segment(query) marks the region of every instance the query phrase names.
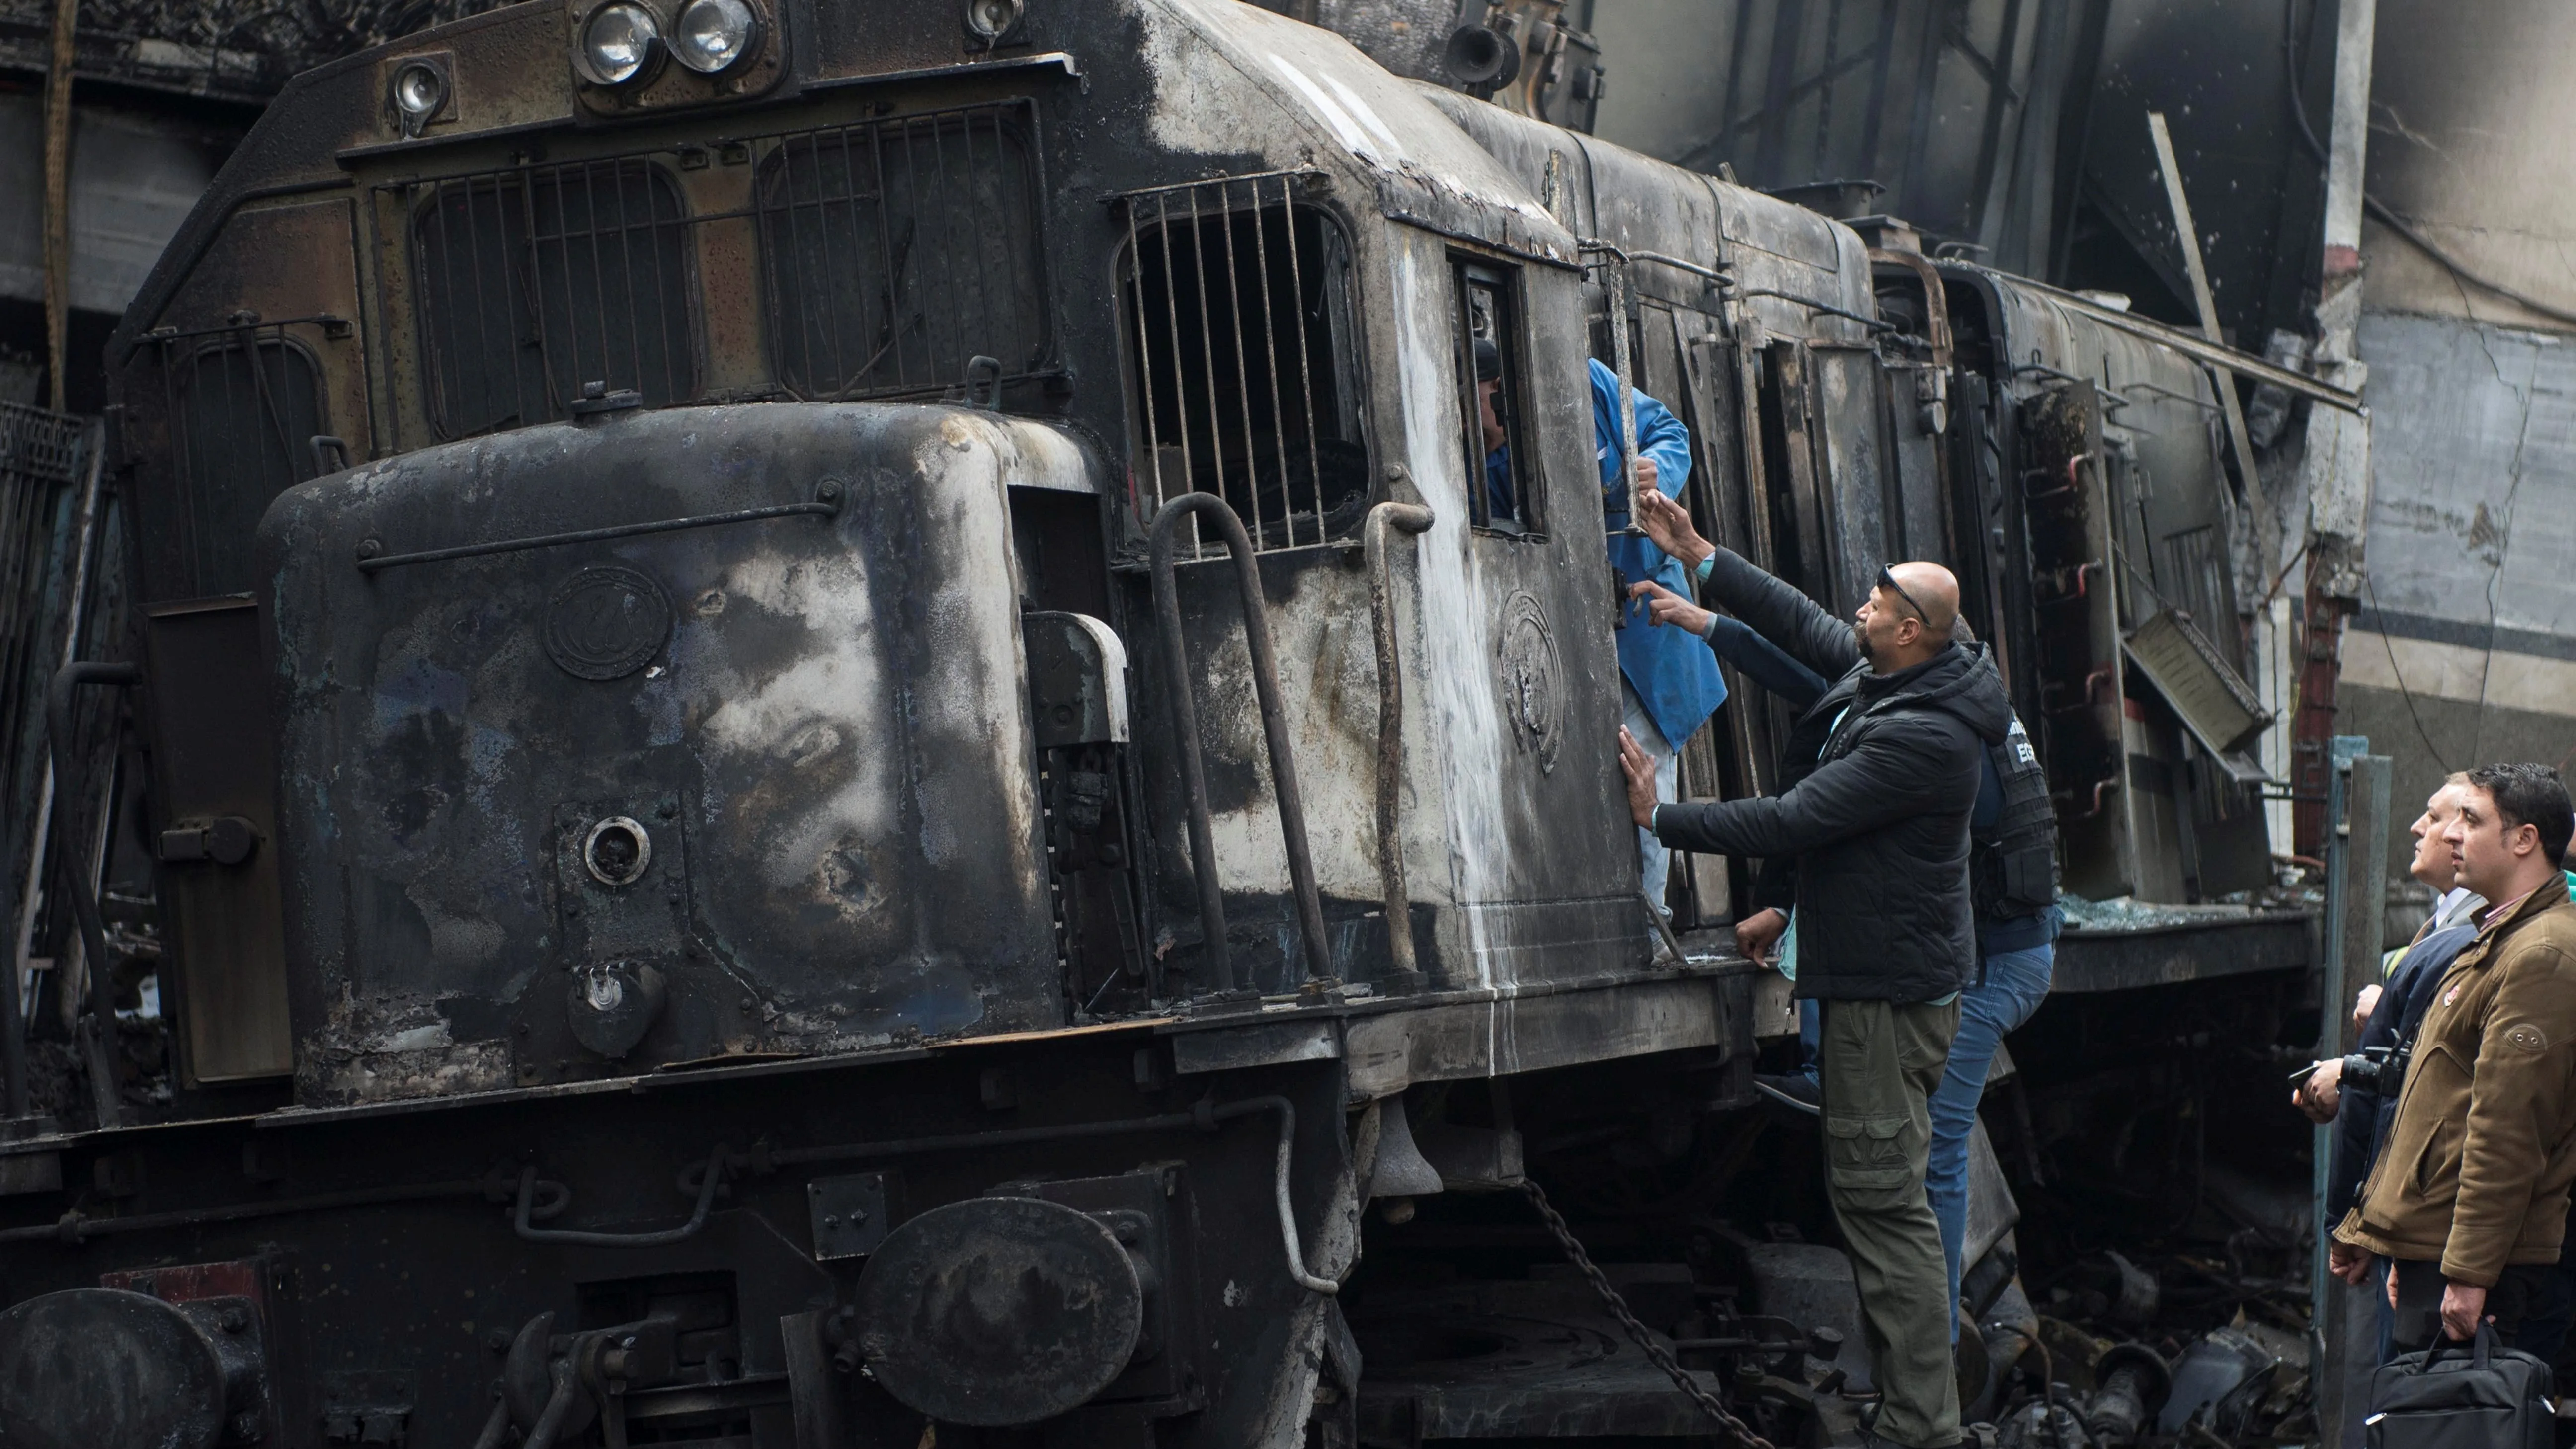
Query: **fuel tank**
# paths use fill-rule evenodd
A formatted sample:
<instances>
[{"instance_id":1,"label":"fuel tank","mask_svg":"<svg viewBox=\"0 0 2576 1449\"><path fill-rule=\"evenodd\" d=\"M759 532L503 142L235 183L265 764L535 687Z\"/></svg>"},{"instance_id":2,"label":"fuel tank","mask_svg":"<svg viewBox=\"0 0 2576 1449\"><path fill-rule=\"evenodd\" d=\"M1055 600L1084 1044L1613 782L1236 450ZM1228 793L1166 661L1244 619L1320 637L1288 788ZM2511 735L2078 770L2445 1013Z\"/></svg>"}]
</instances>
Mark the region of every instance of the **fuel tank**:
<instances>
[{"instance_id":1,"label":"fuel tank","mask_svg":"<svg viewBox=\"0 0 2576 1449\"><path fill-rule=\"evenodd\" d=\"M808 1053L1056 1024L1061 1008L1006 493L1011 485L1093 490L1097 464L1063 432L981 411L925 405L752 404L646 411L608 395L571 421L430 448L307 482L279 496L260 526L260 570L280 751L287 966L300 1101L318 1105L544 1084L762 1052Z\"/></svg>"}]
</instances>

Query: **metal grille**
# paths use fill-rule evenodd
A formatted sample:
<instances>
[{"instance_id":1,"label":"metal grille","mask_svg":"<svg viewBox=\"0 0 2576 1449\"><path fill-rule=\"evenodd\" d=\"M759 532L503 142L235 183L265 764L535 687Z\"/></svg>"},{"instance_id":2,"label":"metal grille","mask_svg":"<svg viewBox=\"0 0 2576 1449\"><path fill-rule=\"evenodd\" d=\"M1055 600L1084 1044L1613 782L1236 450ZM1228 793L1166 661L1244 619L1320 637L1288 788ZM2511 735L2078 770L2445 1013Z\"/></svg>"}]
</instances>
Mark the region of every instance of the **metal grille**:
<instances>
[{"instance_id":1,"label":"metal grille","mask_svg":"<svg viewBox=\"0 0 2576 1449\"><path fill-rule=\"evenodd\" d=\"M543 165L398 187L411 207L413 273L429 415L442 437L468 436L562 418L587 381L640 392L650 406L695 396L697 382L686 208L669 173L643 160L628 158Z\"/></svg>"},{"instance_id":2,"label":"metal grille","mask_svg":"<svg viewBox=\"0 0 2576 1449\"><path fill-rule=\"evenodd\" d=\"M996 361L1004 383L1036 375L1048 362L1047 294L1039 238L1033 104L1024 101L877 120L773 138L761 162L756 193L772 361L781 382L801 397L850 398L921 392L959 384L979 355Z\"/></svg>"},{"instance_id":3,"label":"metal grille","mask_svg":"<svg viewBox=\"0 0 2576 1449\"><path fill-rule=\"evenodd\" d=\"M1348 243L1323 212L1294 200L1303 172L1276 172L1138 191L1121 196L1129 243L1120 284L1133 390L1131 500L1141 517L1186 492L1213 492L1243 516L1259 550L1315 545L1357 530L1372 482L1359 428L1355 363L1347 299Z\"/></svg>"},{"instance_id":4,"label":"metal grille","mask_svg":"<svg viewBox=\"0 0 2576 1449\"><path fill-rule=\"evenodd\" d=\"M336 317L313 317L195 332L164 331L147 336L156 347L163 413L169 422L175 508L159 527L174 532L189 573L189 592L201 595L243 591L252 586L249 542L267 505L278 493L321 472L312 439L331 430L320 396L318 367L297 332L345 336L348 323Z\"/></svg>"},{"instance_id":5,"label":"metal grille","mask_svg":"<svg viewBox=\"0 0 2576 1449\"><path fill-rule=\"evenodd\" d=\"M44 715L48 684L64 656L66 631L84 593L81 509L90 474L95 434L90 420L0 402L0 928L9 932L5 957L19 967L31 852L42 850L48 780ZM23 988L16 969L0 976L0 990ZM91 630L92 648L105 631Z\"/></svg>"},{"instance_id":6,"label":"metal grille","mask_svg":"<svg viewBox=\"0 0 2576 1449\"><path fill-rule=\"evenodd\" d=\"M2238 627L2227 601L2226 564L2222 543L2215 525L2206 525L2169 534L2158 545L2156 588L2167 604L2186 611L2204 635L2215 643L2232 667L2242 668Z\"/></svg>"}]
</instances>

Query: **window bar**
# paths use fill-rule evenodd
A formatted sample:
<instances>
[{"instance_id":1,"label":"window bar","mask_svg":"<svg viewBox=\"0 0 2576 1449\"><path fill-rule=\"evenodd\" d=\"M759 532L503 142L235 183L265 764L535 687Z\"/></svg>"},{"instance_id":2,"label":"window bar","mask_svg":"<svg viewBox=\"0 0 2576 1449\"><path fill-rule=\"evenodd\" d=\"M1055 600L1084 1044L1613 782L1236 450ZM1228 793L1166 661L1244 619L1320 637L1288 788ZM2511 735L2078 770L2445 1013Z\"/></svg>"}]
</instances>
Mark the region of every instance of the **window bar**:
<instances>
[{"instance_id":1,"label":"window bar","mask_svg":"<svg viewBox=\"0 0 2576 1449\"><path fill-rule=\"evenodd\" d=\"M527 301L524 311L531 328L543 411L531 415L524 404L524 383L514 388L514 396L521 402L520 425L554 416L554 382L549 341L532 169L524 166L514 174L522 201L522 231L525 244L525 279L522 285ZM503 245L507 247L505 207L500 215Z\"/></svg>"},{"instance_id":2,"label":"window bar","mask_svg":"<svg viewBox=\"0 0 2576 1449\"><path fill-rule=\"evenodd\" d=\"M279 446L290 476L296 468L295 451L286 434L285 422L267 381L266 370L262 362L258 326L245 324L237 329L231 342L220 346L239 347L250 378L251 390L261 423L253 426L254 439L261 430L262 423Z\"/></svg>"},{"instance_id":3,"label":"window bar","mask_svg":"<svg viewBox=\"0 0 2576 1449\"><path fill-rule=\"evenodd\" d=\"M657 304L665 351L665 372L672 400L696 394L698 377L695 333L690 321L695 303L689 281L688 259L693 232L689 228L685 200L675 189L653 185L648 191L657 219L666 200L672 212L666 221L659 221L650 239L655 271L655 294L657 298L681 297L683 309L679 317L680 335L675 345L670 335L670 308ZM678 287L673 289L665 275L660 240L666 230L674 240L674 261L681 275ZM672 358L680 360L677 373L672 373Z\"/></svg>"},{"instance_id":4,"label":"window bar","mask_svg":"<svg viewBox=\"0 0 2576 1449\"><path fill-rule=\"evenodd\" d=\"M1150 327L1146 304L1140 235L1136 219L1138 201L1133 195L1124 200L1130 238L1129 258L1130 278L1136 313L1135 333L1140 374L1138 394L1148 439L1147 468L1152 475L1157 510L1164 498L1160 470L1159 424L1156 417L1155 380L1150 343ZM1140 526L1151 522L1137 507L1134 495L1134 469L1130 471L1130 506Z\"/></svg>"},{"instance_id":5,"label":"window bar","mask_svg":"<svg viewBox=\"0 0 2576 1449\"><path fill-rule=\"evenodd\" d=\"M896 256L888 204L891 188L886 172L881 121L871 121L866 124L871 150L874 185L878 199L876 209L884 260L887 345L893 349L896 387L907 387L911 379L903 343L902 296L903 291L901 269L911 263L911 248L908 244L900 264Z\"/></svg>"},{"instance_id":6,"label":"window bar","mask_svg":"<svg viewBox=\"0 0 2576 1449\"><path fill-rule=\"evenodd\" d=\"M483 432L513 417L526 421L520 368L524 345L519 335L517 268L506 235L507 182L496 177L490 184L495 250L495 279L484 277L484 228L476 218L476 182L458 182L463 198L466 257L472 273L472 303L478 344L483 348L480 413L464 431ZM509 391L506 400L496 396L488 333L494 308L490 290L497 285L500 295L500 320L506 330L499 359L508 369ZM459 379L463 365L461 342L451 324L451 342L458 352ZM460 416L459 426L469 421Z\"/></svg>"},{"instance_id":7,"label":"window bar","mask_svg":"<svg viewBox=\"0 0 2576 1449\"><path fill-rule=\"evenodd\" d=\"M1218 223L1224 241L1232 336L1238 382L1237 400L1245 446L1244 462L1249 506L1258 547L1267 547L1267 531L1260 515L1257 474L1257 449L1253 437L1250 410L1251 392L1243 343L1245 312L1242 303L1239 270L1232 229L1233 214L1228 183L1221 180L1217 183ZM1294 544L1293 523L1289 523L1289 544ZM1286 479L1282 477L1284 501ZM1283 522L1287 522L1286 512L1283 508Z\"/></svg>"},{"instance_id":8,"label":"window bar","mask_svg":"<svg viewBox=\"0 0 2576 1449\"><path fill-rule=\"evenodd\" d=\"M856 255L852 256L846 271L834 261L832 212L835 204L829 194L821 134L812 132L808 139L808 166L812 197L812 215L821 267L820 276L828 287L862 272ZM841 332L841 307L823 299L819 306L807 309L823 313L822 326L813 330L828 350L829 367L819 375L835 379L831 395L837 397L848 390L851 373L848 349ZM847 144L845 136L839 138L846 171ZM854 214L850 240L855 248L857 233ZM846 188L841 206L854 207ZM818 375L809 362L808 377Z\"/></svg>"},{"instance_id":9,"label":"window bar","mask_svg":"<svg viewBox=\"0 0 2576 1449\"><path fill-rule=\"evenodd\" d=\"M188 542L193 581L198 572L198 556L202 531L199 525L197 489L197 461L194 448L188 436L180 406L181 387L176 375L176 341L164 339L159 345L163 386L165 426L175 443L178 490L183 503L185 536Z\"/></svg>"},{"instance_id":10,"label":"window bar","mask_svg":"<svg viewBox=\"0 0 2576 1449\"><path fill-rule=\"evenodd\" d=\"M783 139L777 149L781 226L788 263L810 280L818 270L801 265L804 250L801 218L793 168L796 136ZM817 375L814 361L813 307L810 297L794 319L795 337L802 373L810 384ZM829 279L828 252L826 248L821 274ZM805 137L811 142L819 133L808 132Z\"/></svg>"},{"instance_id":11,"label":"window bar","mask_svg":"<svg viewBox=\"0 0 2576 1449\"><path fill-rule=\"evenodd\" d=\"M1214 344L1205 268L1205 237L1199 202L1199 187L1185 188L1190 205L1190 249L1195 286L1200 309L1202 384L1208 404L1210 442L1217 495L1231 507L1235 504L1227 484L1224 457L1223 422L1216 384L1217 349Z\"/></svg>"},{"instance_id":12,"label":"window bar","mask_svg":"<svg viewBox=\"0 0 2576 1449\"><path fill-rule=\"evenodd\" d=\"M1173 397L1176 413L1176 428L1182 452L1184 493L1195 491L1193 443L1190 435L1186 380L1182 364L1183 355L1178 326L1178 297L1175 260L1169 233L1169 190L1157 193L1157 217L1166 290L1166 317L1170 335L1173 366ZM1195 515L1191 516L1193 560L1204 555L1204 546ZM1158 498L1158 507L1171 501L1167 492ZM1158 457L1158 489L1160 485L1160 461Z\"/></svg>"},{"instance_id":13,"label":"window bar","mask_svg":"<svg viewBox=\"0 0 2576 1449\"><path fill-rule=\"evenodd\" d=\"M625 330L638 392L645 392L642 372L641 319L637 310L634 292L635 269L632 254L632 232L627 210L627 193L622 166L614 179L618 238L620 243L621 270L626 309L621 319ZM651 182L645 180L647 209L652 205ZM666 348L664 362L666 390L668 383L668 357ZM667 338L667 314L665 308L656 310L663 313L663 324Z\"/></svg>"},{"instance_id":14,"label":"window bar","mask_svg":"<svg viewBox=\"0 0 2576 1449\"><path fill-rule=\"evenodd\" d=\"M783 237L774 206L763 197L756 174L751 184L751 209L756 243L762 264L773 277L792 276L792 238ZM798 396L786 382L785 330L778 286L765 285L760 288L766 323L765 339L769 348L772 369L791 397Z\"/></svg>"},{"instance_id":15,"label":"window bar","mask_svg":"<svg viewBox=\"0 0 2576 1449\"><path fill-rule=\"evenodd\" d=\"M865 246L862 230L863 210L852 157L853 141L848 126L834 132L834 143L843 164L843 194L840 203L848 218L850 246L853 252L852 275L866 277ZM863 360L854 368L840 336L840 306L833 304L833 396L843 396L855 388L871 360L871 345L864 331L864 301L852 324L861 328L856 349ZM818 138L815 155L818 197L821 193L821 152Z\"/></svg>"},{"instance_id":16,"label":"window bar","mask_svg":"<svg viewBox=\"0 0 2576 1449\"><path fill-rule=\"evenodd\" d=\"M1293 177L1284 173L1279 179L1282 190L1282 217L1286 230L1294 296L1295 330L1298 343L1301 395L1308 420L1307 441L1311 468L1316 480L1320 527L1321 521L1321 484L1319 447L1316 432L1311 362L1293 194Z\"/></svg>"},{"instance_id":17,"label":"window bar","mask_svg":"<svg viewBox=\"0 0 2576 1449\"><path fill-rule=\"evenodd\" d=\"M959 282L953 238L943 228L938 245L954 329L950 338L955 351L947 364L953 377L963 378L967 358L973 354L965 322L964 295ZM942 119L935 115L925 119L924 125L932 145L934 169L932 181L934 203L945 202L949 177L946 169ZM908 165L908 171L917 186L919 179L918 167ZM912 153L908 143L907 162L911 163ZM925 215L916 207L916 218ZM944 208L939 214L944 218L947 214Z\"/></svg>"},{"instance_id":18,"label":"window bar","mask_svg":"<svg viewBox=\"0 0 2576 1449\"><path fill-rule=\"evenodd\" d=\"M622 185L622 163L582 162L580 172L583 235L592 253L592 286L598 310L599 379L612 386L619 381L615 373L616 356L609 329L610 311L607 306L598 173L603 163L608 171L608 185L612 190ZM563 177L569 166L556 171L559 222L564 234L564 256L567 291L571 288L572 236L571 209L563 197ZM569 382L577 394L589 376L578 368Z\"/></svg>"},{"instance_id":19,"label":"window bar","mask_svg":"<svg viewBox=\"0 0 2576 1449\"><path fill-rule=\"evenodd\" d=\"M431 356L431 371L450 406L444 420L453 428L462 421L463 399L452 395L461 381L462 351L460 338L440 336L441 325L452 332L458 315L455 300L458 267L447 210L447 182L431 182L431 206L440 234L438 281L448 296L443 318L435 324L427 316L421 319L424 349ZM486 320L480 277L479 238L475 236L468 213L469 265L476 279L474 290L476 328L486 362L482 412L490 411L489 348L484 333ZM462 183L470 209L472 182ZM423 278L424 297L431 279ZM508 359L515 369L515 349Z\"/></svg>"},{"instance_id":20,"label":"window bar","mask_svg":"<svg viewBox=\"0 0 2576 1449\"><path fill-rule=\"evenodd\" d=\"M944 140L948 125L938 116L930 116L924 126L930 133L930 183L940 219L940 266L948 275L948 315L956 324L956 333L950 333L957 352L947 364L966 377L966 359L977 355L974 334L966 330L966 289L958 285L958 250L967 240L955 233L956 207L950 204L951 175L948 171L948 143ZM966 155L966 170L974 170L974 151ZM974 266L968 266L965 275L974 278Z\"/></svg>"},{"instance_id":21,"label":"window bar","mask_svg":"<svg viewBox=\"0 0 2576 1449\"><path fill-rule=\"evenodd\" d=\"M983 189L979 182L973 110L960 114L964 135L966 197L963 209L969 220L967 239L973 250L970 271L978 279L977 298L978 321L992 353L1002 363L1005 374L1025 368L1026 359L1001 356L1004 328L995 323L993 289L996 278L1007 278L1009 243L1003 227L986 224ZM1001 124L997 110L992 119L994 135L994 175L1003 175ZM988 252L988 247L998 238L1006 253L998 266Z\"/></svg>"},{"instance_id":22,"label":"window bar","mask_svg":"<svg viewBox=\"0 0 2576 1449\"><path fill-rule=\"evenodd\" d=\"M1271 281L1266 244L1267 223L1260 201L1259 181L1246 181L1251 203L1247 211L1252 220L1259 281L1256 290L1261 302L1264 328L1264 369L1272 405L1273 451L1279 471L1283 502L1283 516L1288 526L1290 547L1296 544L1288 446L1279 382L1279 361ZM1316 478L1318 544L1324 541L1325 528L1320 477Z\"/></svg>"}]
</instances>

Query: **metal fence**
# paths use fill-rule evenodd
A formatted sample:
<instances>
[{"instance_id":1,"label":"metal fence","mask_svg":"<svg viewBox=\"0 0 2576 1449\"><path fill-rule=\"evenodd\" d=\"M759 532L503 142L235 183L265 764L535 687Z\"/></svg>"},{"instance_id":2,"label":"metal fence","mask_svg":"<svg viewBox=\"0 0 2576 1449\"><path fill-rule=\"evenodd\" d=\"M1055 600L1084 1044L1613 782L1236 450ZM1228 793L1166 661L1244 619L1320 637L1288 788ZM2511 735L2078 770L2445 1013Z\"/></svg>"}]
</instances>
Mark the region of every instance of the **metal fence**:
<instances>
[{"instance_id":1,"label":"metal fence","mask_svg":"<svg viewBox=\"0 0 2576 1449\"><path fill-rule=\"evenodd\" d=\"M0 402L0 822L0 930L5 930L13 971L7 986L22 990L38 878L51 812L45 714L48 686L68 652L67 634L84 622L97 516L97 428L89 419Z\"/></svg>"},{"instance_id":2,"label":"metal fence","mask_svg":"<svg viewBox=\"0 0 2576 1449\"><path fill-rule=\"evenodd\" d=\"M648 406L703 396L698 228L733 224L752 228L776 394L812 401L920 395L962 388L974 358L994 358L1003 384L1039 375L1052 364L1046 268L1038 218L1043 179L1034 102L1017 100L606 157L380 186L409 220L413 291L430 417L442 438L469 436L562 418L588 382L637 391ZM687 172L751 167L742 205L692 211L691 198L724 190L687 184Z\"/></svg>"},{"instance_id":3,"label":"metal fence","mask_svg":"<svg viewBox=\"0 0 2576 1449\"><path fill-rule=\"evenodd\" d=\"M1129 240L1120 283L1132 392L1132 430L1137 512L1148 516L1165 502L1192 491L1215 493L1243 516L1258 549L1320 544L1357 528L1372 484L1356 421L1356 388L1347 297L1348 248L1338 229L1321 211L1296 201L1307 172L1287 170L1135 191L1119 196Z\"/></svg>"}]
</instances>

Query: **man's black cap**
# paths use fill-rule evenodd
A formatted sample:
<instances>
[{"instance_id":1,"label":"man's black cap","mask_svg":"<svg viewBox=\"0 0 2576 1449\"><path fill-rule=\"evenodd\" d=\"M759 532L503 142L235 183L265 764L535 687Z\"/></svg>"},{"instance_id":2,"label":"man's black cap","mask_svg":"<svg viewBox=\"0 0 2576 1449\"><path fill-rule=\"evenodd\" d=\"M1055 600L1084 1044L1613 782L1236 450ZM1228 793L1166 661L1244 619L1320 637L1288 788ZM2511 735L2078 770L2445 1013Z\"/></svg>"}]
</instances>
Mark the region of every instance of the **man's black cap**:
<instances>
[{"instance_id":1,"label":"man's black cap","mask_svg":"<svg viewBox=\"0 0 2576 1449\"><path fill-rule=\"evenodd\" d=\"M1473 342L1475 377L1477 381L1499 380L1502 372L1502 363L1498 346L1489 339L1477 338Z\"/></svg>"}]
</instances>

